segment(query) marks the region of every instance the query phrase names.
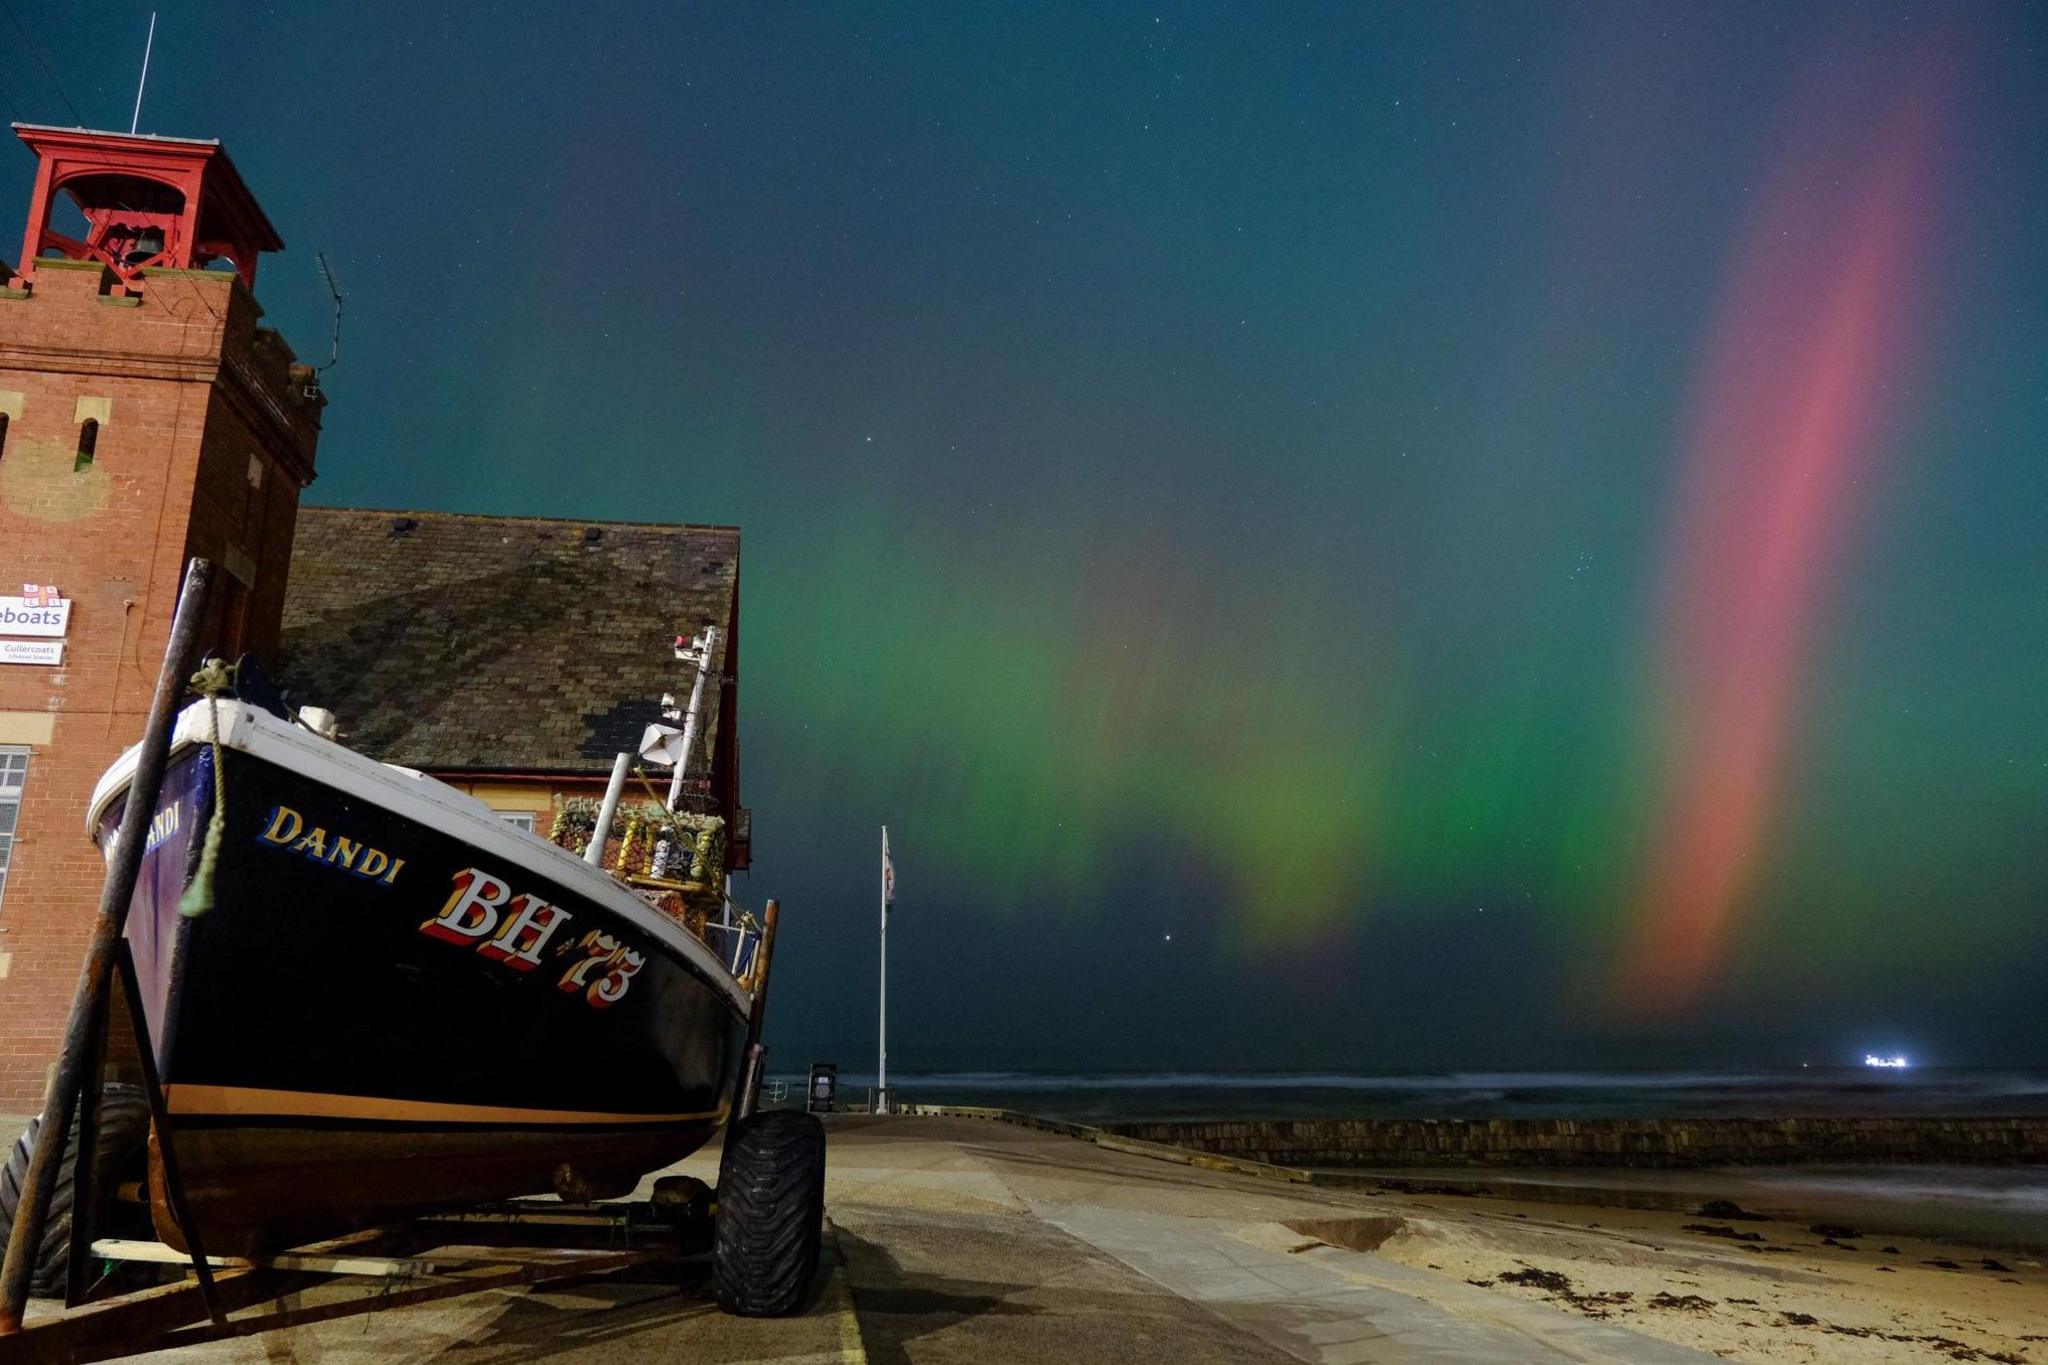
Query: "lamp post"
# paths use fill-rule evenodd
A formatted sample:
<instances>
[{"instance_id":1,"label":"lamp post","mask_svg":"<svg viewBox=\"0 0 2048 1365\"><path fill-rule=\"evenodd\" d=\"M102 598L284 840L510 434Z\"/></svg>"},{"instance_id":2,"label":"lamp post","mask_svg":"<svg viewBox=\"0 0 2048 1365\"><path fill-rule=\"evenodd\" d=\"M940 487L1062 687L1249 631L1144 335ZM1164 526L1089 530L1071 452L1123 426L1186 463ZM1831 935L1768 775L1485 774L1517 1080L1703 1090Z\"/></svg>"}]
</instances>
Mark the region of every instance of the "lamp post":
<instances>
[{"instance_id":1,"label":"lamp post","mask_svg":"<svg viewBox=\"0 0 2048 1365\"><path fill-rule=\"evenodd\" d=\"M886 1074L887 966L886 954L889 911L893 896L893 869L889 852L887 827L883 825L881 836L880 903L878 1045L878 1064L875 1103L875 1113L884 1114L889 1112L888 1091Z\"/></svg>"}]
</instances>

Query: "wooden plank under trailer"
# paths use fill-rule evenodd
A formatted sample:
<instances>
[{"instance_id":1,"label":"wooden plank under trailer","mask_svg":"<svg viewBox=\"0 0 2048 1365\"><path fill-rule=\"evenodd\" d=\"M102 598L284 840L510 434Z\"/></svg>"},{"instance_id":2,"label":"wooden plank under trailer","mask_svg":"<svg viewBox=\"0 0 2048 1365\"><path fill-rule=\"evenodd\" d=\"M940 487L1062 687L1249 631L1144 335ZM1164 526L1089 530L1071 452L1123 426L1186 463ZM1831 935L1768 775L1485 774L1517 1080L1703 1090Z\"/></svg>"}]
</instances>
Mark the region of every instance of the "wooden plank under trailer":
<instances>
[{"instance_id":1,"label":"wooden plank under trailer","mask_svg":"<svg viewBox=\"0 0 2048 1365\"><path fill-rule=\"evenodd\" d=\"M81 1365L381 1311L489 1290L607 1274L653 1265L671 1267L709 1248L709 1208L633 1203L576 1203L534 1200L485 1205L317 1242L263 1258L205 1257L218 1314L211 1312L193 1258L160 1242L102 1239L91 1245L95 1261L189 1269L187 1277L33 1317L14 1335L0 1336L0 1365Z\"/></svg>"}]
</instances>

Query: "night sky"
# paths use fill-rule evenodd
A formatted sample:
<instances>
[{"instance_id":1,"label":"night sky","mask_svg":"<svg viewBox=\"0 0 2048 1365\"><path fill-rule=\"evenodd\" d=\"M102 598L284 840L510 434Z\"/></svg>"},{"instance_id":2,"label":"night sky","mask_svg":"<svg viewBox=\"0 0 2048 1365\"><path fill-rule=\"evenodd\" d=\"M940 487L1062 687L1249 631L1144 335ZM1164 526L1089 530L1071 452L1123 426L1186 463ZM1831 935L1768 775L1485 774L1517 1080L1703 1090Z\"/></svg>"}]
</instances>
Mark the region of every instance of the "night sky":
<instances>
[{"instance_id":1,"label":"night sky","mask_svg":"<svg viewBox=\"0 0 2048 1365\"><path fill-rule=\"evenodd\" d=\"M741 895L785 902L771 1036L779 1063L872 1067L877 825L891 825L901 892L892 925L892 1067L1468 1067L1835 1063L1876 1048L1952 1065L2042 1063L2048 1033L2048 9L2018 4L926 5L217 5L164 3L142 130L223 139L291 248L263 264L258 296L302 356L324 360L330 321L313 252L326 251L348 300L313 502L743 525L743 749L758 861ZM149 4L8 2L34 47L0 14L0 114L126 129ZM0 156L0 200L18 225L32 164L22 149Z\"/></svg>"}]
</instances>

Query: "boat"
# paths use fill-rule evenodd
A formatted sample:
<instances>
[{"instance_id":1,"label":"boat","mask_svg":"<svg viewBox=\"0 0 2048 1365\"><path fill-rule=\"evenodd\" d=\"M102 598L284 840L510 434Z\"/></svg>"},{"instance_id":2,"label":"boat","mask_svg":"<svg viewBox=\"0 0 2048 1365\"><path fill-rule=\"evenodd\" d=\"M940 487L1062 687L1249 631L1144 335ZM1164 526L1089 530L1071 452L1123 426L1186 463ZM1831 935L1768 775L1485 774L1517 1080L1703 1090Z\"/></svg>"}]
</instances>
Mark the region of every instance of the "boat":
<instances>
[{"instance_id":1,"label":"boat","mask_svg":"<svg viewBox=\"0 0 2048 1365\"><path fill-rule=\"evenodd\" d=\"M179 712L124 932L164 1109L150 1148L149 1204L159 1238L188 1250L160 1148L172 1144L183 1209L207 1254L253 1254L415 1213L551 1191L568 1199L606 1198L702 1146L732 1112L757 982L759 927L731 913L706 816L659 839L633 837L664 813L638 815L619 840L604 829L557 821L556 840L511 827L479 801L426 775L360 755L286 711L225 695L202 697ZM138 759L133 749L106 771L90 803L88 825L103 851L111 851ZM595 835L622 866L616 873L575 853Z\"/></svg>"}]
</instances>

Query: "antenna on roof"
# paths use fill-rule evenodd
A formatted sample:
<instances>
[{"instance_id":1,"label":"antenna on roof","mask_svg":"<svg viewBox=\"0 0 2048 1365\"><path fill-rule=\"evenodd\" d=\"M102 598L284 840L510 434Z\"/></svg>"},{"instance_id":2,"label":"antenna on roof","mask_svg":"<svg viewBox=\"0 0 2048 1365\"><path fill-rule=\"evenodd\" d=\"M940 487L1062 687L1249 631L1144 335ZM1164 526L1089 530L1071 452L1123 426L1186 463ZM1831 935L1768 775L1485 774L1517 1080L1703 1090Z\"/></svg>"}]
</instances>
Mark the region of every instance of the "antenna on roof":
<instances>
[{"instance_id":1,"label":"antenna on roof","mask_svg":"<svg viewBox=\"0 0 2048 1365\"><path fill-rule=\"evenodd\" d=\"M337 286L323 252L316 252L316 262L333 299L334 307L334 324L330 359L326 364L316 368L315 374L323 372L338 362L344 300L344 296Z\"/></svg>"},{"instance_id":2,"label":"antenna on roof","mask_svg":"<svg viewBox=\"0 0 2048 1365\"><path fill-rule=\"evenodd\" d=\"M135 134L139 126L139 115L144 93L153 45L153 37L157 16L156 12L152 10L138 88L131 123L131 135Z\"/></svg>"}]
</instances>

